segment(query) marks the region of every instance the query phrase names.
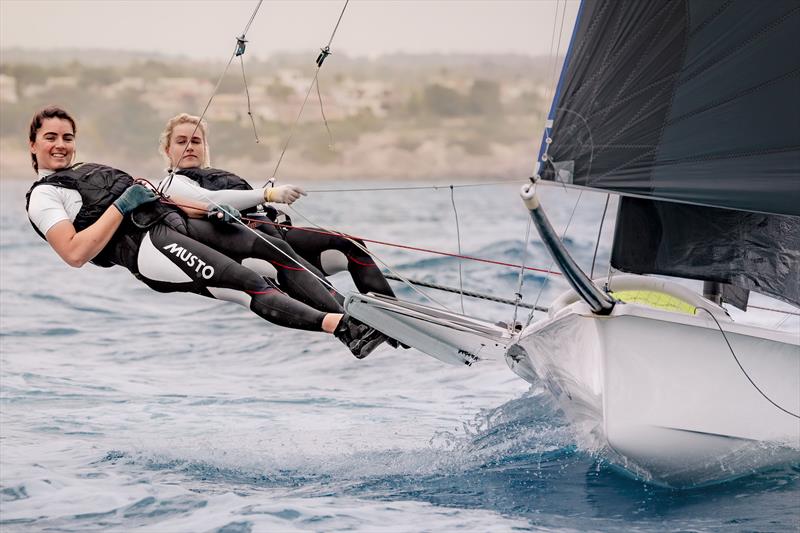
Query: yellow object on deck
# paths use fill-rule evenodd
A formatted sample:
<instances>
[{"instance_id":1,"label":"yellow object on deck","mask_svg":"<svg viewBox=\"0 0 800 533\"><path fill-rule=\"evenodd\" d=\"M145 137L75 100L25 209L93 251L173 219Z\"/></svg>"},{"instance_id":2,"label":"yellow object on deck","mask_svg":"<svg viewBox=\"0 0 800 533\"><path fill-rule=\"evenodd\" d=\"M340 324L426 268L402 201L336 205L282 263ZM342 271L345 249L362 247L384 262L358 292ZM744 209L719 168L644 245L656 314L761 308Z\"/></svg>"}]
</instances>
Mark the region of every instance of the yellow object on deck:
<instances>
[{"instance_id":1,"label":"yellow object on deck","mask_svg":"<svg viewBox=\"0 0 800 533\"><path fill-rule=\"evenodd\" d=\"M696 307L674 296L661 292L649 290L624 290L611 293L613 297L623 302L630 303L635 303L659 309L693 315L696 314Z\"/></svg>"}]
</instances>

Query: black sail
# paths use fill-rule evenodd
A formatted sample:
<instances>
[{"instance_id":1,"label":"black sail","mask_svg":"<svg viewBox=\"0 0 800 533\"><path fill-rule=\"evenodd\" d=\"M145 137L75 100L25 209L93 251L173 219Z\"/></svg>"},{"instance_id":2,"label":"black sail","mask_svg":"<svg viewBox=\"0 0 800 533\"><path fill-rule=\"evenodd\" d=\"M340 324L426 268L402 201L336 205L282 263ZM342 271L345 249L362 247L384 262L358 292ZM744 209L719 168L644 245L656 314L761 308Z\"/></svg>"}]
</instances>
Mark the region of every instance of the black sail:
<instances>
[{"instance_id":1,"label":"black sail","mask_svg":"<svg viewBox=\"0 0 800 533\"><path fill-rule=\"evenodd\" d=\"M800 306L800 93L800 2L793 0L747 1L743 0L585 0L582 4L553 105L540 156L541 178L622 194L611 265L623 271L664 274L731 284L760 291Z\"/></svg>"}]
</instances>

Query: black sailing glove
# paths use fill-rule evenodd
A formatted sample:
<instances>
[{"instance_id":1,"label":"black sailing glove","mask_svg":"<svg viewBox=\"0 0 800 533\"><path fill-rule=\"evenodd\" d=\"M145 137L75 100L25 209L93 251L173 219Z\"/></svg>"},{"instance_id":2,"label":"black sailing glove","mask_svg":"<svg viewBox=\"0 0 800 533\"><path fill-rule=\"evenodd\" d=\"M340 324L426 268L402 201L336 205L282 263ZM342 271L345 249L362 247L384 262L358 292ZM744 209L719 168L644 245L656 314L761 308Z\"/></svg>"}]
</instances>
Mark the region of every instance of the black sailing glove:
<instances>
[{"instance_id":1,"label":"black sailing glove","mask_svg":"<svg viewBox=\"0 0 800 533\"><path fill-rule=\"evenodd\" d=\"M207 216L211 221L229 223L241 219L241 214L237 209L225 204L214 206L208 212Z\"/></svg>"},{"instance_id":2,"label":"black sailing glove","mask_svg":"<svg viewBox=\"0 0 800 533\"><path fill-rule=\"evenodd\" d=\"M146 203L155 201L158 197L155 192L139 184L134 184L127 188L115 201L114 205L120 212L124 216L130 213L138 207Z\"/></svg>"}]
</instances>

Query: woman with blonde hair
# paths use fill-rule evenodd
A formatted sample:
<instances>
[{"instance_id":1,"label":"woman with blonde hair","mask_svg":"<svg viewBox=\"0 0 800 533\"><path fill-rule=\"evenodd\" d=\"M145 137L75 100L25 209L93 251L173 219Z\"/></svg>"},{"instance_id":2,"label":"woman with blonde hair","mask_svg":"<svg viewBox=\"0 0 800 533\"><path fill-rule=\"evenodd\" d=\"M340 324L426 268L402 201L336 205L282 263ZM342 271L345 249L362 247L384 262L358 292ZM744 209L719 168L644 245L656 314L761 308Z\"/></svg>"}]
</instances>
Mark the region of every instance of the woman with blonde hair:
<instances>
[{"instance_id":1,"label":"woman with blonde hair","mask_svg":"<svg viewBox=\"0 0 800 533\"><path fill-rule=\"evenodd\" d=\"M161 183L164 191L199 200L228 204L249 215L257 213L264 203L281 203L290 204L306 194L302 188L289 184L276 187L253 189L246 180L230 172L211 167L207 124L198 117L182 113L169 120L160 136L159 152L167 159L171 175ZM395 296L380 270L365 249L364 243L336 235L326 234L284 224L279 228L269 223L262 223L256 227L264 234L283 239L298 254L314 266L316 271L329 275L347 269L351 275L358 290L363 293L372 292L390 296ZM264 213L274 221L277 210L267 209Z\"/></svg>"}]
</instances>

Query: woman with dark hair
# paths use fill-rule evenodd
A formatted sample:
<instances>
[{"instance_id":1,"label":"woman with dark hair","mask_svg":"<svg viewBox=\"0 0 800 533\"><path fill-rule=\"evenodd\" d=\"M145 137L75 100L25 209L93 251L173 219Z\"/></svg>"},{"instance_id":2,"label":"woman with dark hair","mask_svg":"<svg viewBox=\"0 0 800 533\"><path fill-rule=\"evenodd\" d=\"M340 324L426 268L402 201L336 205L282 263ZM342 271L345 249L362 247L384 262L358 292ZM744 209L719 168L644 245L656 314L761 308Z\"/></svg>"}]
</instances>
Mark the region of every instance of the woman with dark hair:
<instances>
[{"instance_id":1,"label":"woman with dark hair","mask_svg":"<svg viewBox=\"0 0 800 533\"><path fill-rule=\"evenodd\" d=\"M33 227L69 266L80 267L90 261L102 267L123 266L150 287L160 292L190 292L242 304L269 322L292 328L333 333L359 358L368 355L384 338L380 333L341 314L341 308L314 276L299 266L287 269L285 285L295 287L299 294L325 309L315 308L286 294L257 273L237 262L246 256L263 257L275 252L259 248L260 239L253 239L250 250L228 244L243 242L237 235L248 230L239 225L222 223L234 210L221 206L210 209L205 204L173 198L181 209L160 201L159 196L124 172L104 165L92 163L73 163L75 152L76 122L65 110L52 105L37 112L31 121L29 135L32 166L39 176L26 195L26 208ZM285 257L291 257L291 247L285 246Z\"/></svg>"}]
</instances>

